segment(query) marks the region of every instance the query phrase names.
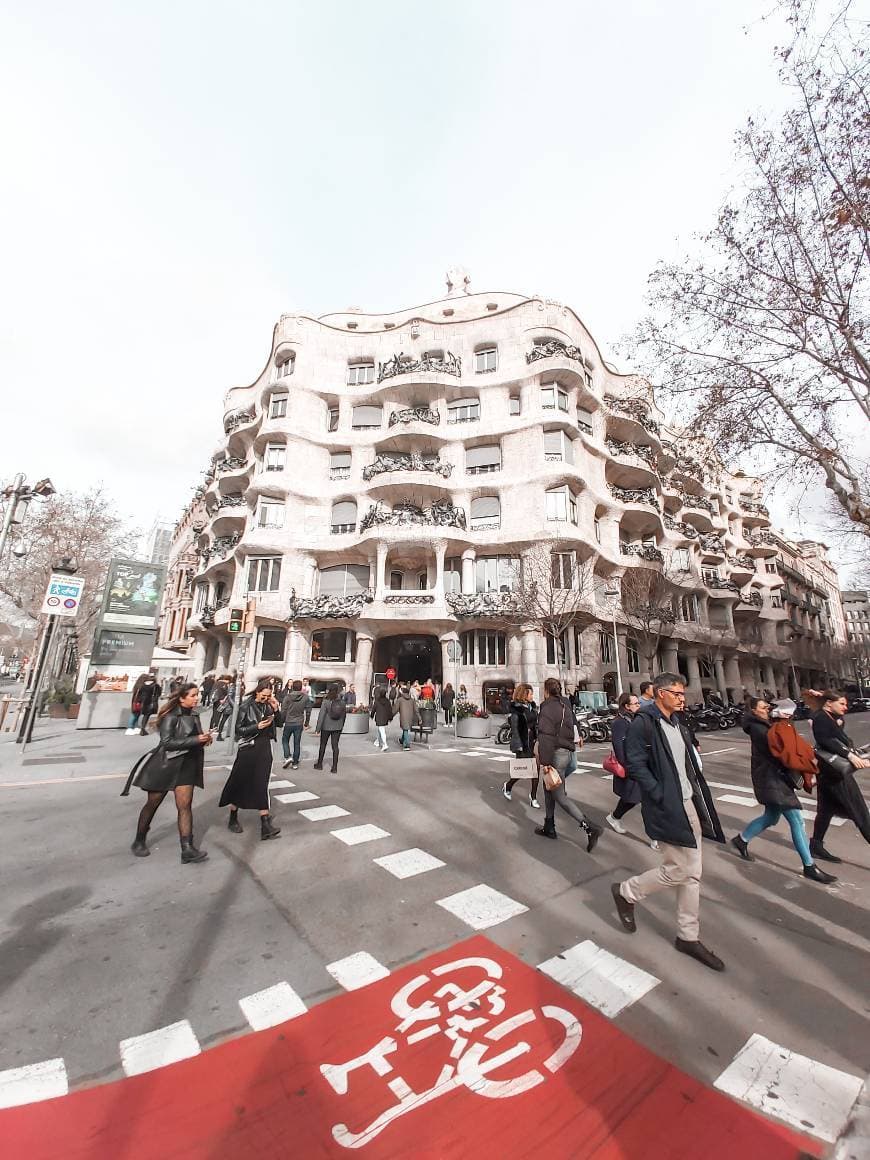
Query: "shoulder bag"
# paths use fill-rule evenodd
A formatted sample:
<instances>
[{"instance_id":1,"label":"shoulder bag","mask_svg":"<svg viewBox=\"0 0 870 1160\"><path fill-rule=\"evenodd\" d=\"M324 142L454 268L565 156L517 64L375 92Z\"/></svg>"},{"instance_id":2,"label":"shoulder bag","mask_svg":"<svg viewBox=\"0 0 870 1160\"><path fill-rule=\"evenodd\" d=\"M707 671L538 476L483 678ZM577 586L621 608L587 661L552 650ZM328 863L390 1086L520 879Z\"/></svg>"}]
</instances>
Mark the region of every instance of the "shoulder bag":
<instances>
[{"instance_id":1,"label":"shoulder bag","mask_svg":"<svg viewBox=\"0 0 870 1160\"><path fill-rule=\"evenodd\" d=\"M846 757L816 747L816 751L817 758L832 770L837 776L837 780L842 780L845 775L854 772L854 768L851 762Z\"/></svg>"},{"instance_id":2,"label":"shoulder bag","mask_svg":"<svg viewBox=\"0 0 870 1160\"><path fill-rule=\"evenodd\" d=\"M610 754L605 758L602 764L604 770L616 777L622 778L626 778L627 773L624 767L618 760L613 750L611 750Z\"/></svg>"},{"instance_id":3,"label":"shoulder bag","mask_svg":"<svg viewBox=\"0 0 870 1160\"><path fill-rule=\"evenodd\" d=\"M552 766L542 766L542 774L545 788L552 791L562 784L562 778L556 768Z\"/></svg>"}]
</instances>

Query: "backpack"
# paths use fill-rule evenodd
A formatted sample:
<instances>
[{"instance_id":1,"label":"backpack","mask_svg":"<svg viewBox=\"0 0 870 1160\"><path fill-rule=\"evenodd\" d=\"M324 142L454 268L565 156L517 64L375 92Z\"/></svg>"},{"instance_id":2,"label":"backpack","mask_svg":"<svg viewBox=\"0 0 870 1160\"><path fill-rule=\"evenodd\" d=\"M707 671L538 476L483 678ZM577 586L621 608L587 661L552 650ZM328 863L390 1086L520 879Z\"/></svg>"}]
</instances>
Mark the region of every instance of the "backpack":
<instances>
[{"instance_id":1,"label":"backpack","mask_svg":"<svg viewBox=\"0 0 870 1160\"><path fill-rule=\"evenodd\" d=\"M331 700L328 709L328 716L334 720L339 720L343 717L345 710L344 704L336 697Z\"/></svg>"}]
</instances>

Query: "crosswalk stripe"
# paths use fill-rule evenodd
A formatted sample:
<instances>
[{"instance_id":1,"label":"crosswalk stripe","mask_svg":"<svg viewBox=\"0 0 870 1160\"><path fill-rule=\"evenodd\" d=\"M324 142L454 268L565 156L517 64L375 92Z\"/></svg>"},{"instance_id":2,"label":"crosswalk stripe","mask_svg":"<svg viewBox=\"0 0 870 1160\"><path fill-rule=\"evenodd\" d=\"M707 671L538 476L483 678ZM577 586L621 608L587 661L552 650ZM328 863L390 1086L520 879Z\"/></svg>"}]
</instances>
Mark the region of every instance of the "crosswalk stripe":
<instances>
[{"instance_id":1,"label":"crosswalk stripe","mask_svg":"<svg viewBox=\"0 0 870 1160\"><path fill-rule=\"evenodd\" d=\"M829 1142L834 1142L845 1124L863 1086L862 1079L791 1051L757 1034L753 1034L733 1060L717 1079L714 1086L725 1093L752 1105L764 1113Z\"/></svg>"},{"instance_id":2,"label":"crosswalk stripe","mask_svg":"<svg viewBox=\"0 0 870 1160\"><path fill-rule=\"evenodd\" d=\"M435 903L455 916L475 930L487 929L527 911L528 907L512 899L500 892L484 884L481 884L439 900Z\"/></svg>"},{"instance_id":3,"label":"crosswalk stripe","mask_svg":"<svg viewBox=\"0 0 870 1160\"><path fill-rule=\"evenodd\" d=\"M300 791L295 793L283 794L275 794L276 799L284 804L289 804L307 801L319 800L319 795L313 793L308 791Z\"/></svg>"},{"instance_id":4,"label":"crosswalk stripe","mask_svg":"<svg viewBox=\"0 0 870 1160\"><path fill-rule=\"evenodd\" d=\"M659 979L623 959L608 952L589 939L538 965L538 969L611 1018L641 998L659 984Z\"/></svg>"},{"instance_id":5,"label":"crosswalk stripe","mask_svg":"<svg viewBox=\"0 0 870 1160\"><path fill-rule=\"evenodd\" d=\"M270 790L279 788L284 789L295 788L295 783L285 779L272 779L269 784Z\"/></svg>"},{"instance_id":6,"label":"crosswalk stripe","mask_svg":"<svg viewBox=\"0 0 870 1160\"><path fill-rule=\"evenodd\" d=\"M307 1011L306 1004L287 982L283 981L270 987L240 999L239 1005L252 1030L257 1031L266 1029L287 1021Z\"/></svg>"},{"instance_id":7,"label":"crosswalk stripe","mask_svg":"<svg viewBox=\"0 0 870 1160\"><path fill-rule=\"evenodd\" d=\"M399 879L404 879L445 866L444 862L418 848L415 848L373 859L374 863L382 867Z\"/></svg>"},{"instance_id":8,"label":"crosswalk stripe","mask_svg":"<svg viewBox=\"0 0 870 1160\"><path fill-rule=\"evenodd\" d=\"M346 990L350 991L358 989L378 980L389 976L390 971L367 952L362 951L326 965L327 972Z\"/></svg>"},{"instance_id":9,"label":"crosswalk stripe","mask_svg":"<svg viewBox=\"0 0 870 1160\"><path fill-rule=\"evenodd\" d=\"M355 845L390 837L391 835L386 831L373 824L366 824L332 831L330 833L348 846Z\"/></svg>"},{"instance_id":10,"label":"crosswalk stripe","mask_svg":"<svg viewBox=\"0 0 870 1160\"><path fill-rule=\"evenodd\" d=\"M147 1033L122 1040L120 1044L121 1065L127 1076L139 1075L199 1054L201 1050L199 1043L189 1021L182 1020Z\"/></svg>"},{"instance_id":11,"label":"crosswalk stripe","mask_svg":"<svg viewBox=\"0 0 870 1160\"><path fill-rule=\"evenodd\" d=\"M8 1108L68 1094L68 1079L65 1064L62 1057L0 1071L0 1108Z\"/></svg>"},{"instance_id":12,"label":"crosswalk stripe","mask_svg":"<svg viewBox=\"0 0 870 1160\"><path fill-rule=\"evenodd\" d=\"M717 795L716 800L724 802L745 808L756 810L761 810L762 808L755 798L743 797L731 794ZM802 818L806 821L814 821L816 816L815 811L801 810ZM830 823L835 826L840 826L844 825L847 819L839 818L833 818Z\"/></svg>"},{"instance_id":13,"label":"crosswalk stripe","mask_svg":"<svg viewBox=\"0 0 870 1160\"><path fill-rule=\"evenodd\" d=\"M308 820L315 821L326 820L350 815L350 812L336 805L328 805L326 806L316 807L300 810L299 814Z\"/></svg>"}]
</instances>

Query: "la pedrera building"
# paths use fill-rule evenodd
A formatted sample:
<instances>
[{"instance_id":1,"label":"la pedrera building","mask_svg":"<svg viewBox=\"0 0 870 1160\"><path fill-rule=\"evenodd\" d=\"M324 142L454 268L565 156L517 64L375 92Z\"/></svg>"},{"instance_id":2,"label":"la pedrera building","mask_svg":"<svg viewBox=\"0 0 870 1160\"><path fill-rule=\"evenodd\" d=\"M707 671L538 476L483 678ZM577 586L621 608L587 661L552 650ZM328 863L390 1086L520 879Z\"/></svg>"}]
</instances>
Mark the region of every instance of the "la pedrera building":
<instances>
[{"instance_id":1,"label":"la pedrera building","mask_svg":"<svg viewBox=\"0 0 870 1160\"><path fill-rule=\"evenodd\" d=\"M237 641L228 631L229 611L254 601L255 619L244 676L308 677L318 691L328 682L353 683L363 703L374 680L392 668L403 678L465 685L470 699L492 705L500 691L523 679L537 688L551 674L591 695L632 688L659 666L685 675L691 701L710 689L740 700L745 691L797 692L797 684L822 679L825 657L805 654L800 669L793 664L794 612L780 597L779 548L756 480L724 470L704 444L683 442L667 427L645 380L610 370L577 314L558 302L511 293L470 293L465 272L452 271L444 299L387 314L346 311L316 318L287 313L278 320L263 370L249 386L232 388L225 397L224 439L199 493L206 515L194 526L197 561L188 626L199 671L226 671L237 665ZM799 636L831 651L842 616L834 572L832 591L807 600Z\"/></svg>"}]
</instances>

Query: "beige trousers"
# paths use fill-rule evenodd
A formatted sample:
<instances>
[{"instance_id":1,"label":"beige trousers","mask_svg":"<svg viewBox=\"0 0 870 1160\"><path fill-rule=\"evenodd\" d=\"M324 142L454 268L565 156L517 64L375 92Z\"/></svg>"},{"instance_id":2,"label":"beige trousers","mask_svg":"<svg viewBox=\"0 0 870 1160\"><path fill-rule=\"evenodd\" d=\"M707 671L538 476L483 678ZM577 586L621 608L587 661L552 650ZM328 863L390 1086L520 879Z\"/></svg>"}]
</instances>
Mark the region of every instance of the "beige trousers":
<instances>
[{"instance_id":1,"label":"beige trousers","mask_svg":"<svg viewBox=\"0 0 870 1160\"><path fill-rule=\"evenodd\" d=\"M696 941L699 937L700 882L702 871L701 828L694 805L690 800L686 805L686 812L697 843L694 848L671 845L663 842L659 843L661 862L658 867L622 882L620 889L623 898L630 903L639 903L653 893L668 888L676 890L678 938L688 941Z\"/></svg>"}]
</instances>

